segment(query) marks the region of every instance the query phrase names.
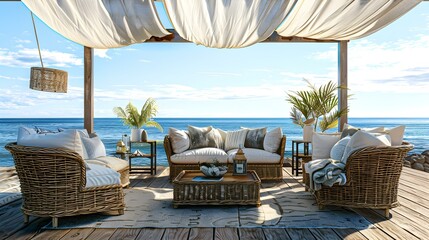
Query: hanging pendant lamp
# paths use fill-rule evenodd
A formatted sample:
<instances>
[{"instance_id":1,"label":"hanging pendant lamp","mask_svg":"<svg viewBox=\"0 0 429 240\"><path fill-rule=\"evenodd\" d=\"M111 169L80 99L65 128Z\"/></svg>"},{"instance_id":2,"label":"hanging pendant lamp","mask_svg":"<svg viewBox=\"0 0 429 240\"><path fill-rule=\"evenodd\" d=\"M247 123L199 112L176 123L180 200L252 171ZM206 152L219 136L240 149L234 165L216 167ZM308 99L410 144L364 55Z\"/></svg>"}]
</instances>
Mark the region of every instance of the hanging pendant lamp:
<instances>
[{"instance_id":1,"label":"hanging pendant lamp","mask_svg":"<svg viewBox=\"0 0 429 240\"><path fill-rule=\"evenodd\" d=\"M41 67L31 67L30 84L30 89L41 91L50 92L66 93L67 91L68 74L66 71L50 68L45 68L43 62L36 28L33 13L31 12L32 21L38 49L39 56L41 64Z\"/></svg>"}]
</instances>

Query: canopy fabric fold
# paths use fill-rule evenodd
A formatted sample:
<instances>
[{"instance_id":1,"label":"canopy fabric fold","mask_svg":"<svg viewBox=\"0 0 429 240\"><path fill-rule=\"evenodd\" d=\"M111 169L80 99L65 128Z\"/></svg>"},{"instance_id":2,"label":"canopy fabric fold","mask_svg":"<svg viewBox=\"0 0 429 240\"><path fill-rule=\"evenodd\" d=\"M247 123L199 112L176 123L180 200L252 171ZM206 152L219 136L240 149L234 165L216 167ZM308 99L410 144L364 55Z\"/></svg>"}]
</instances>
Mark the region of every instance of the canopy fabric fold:
<instances>
[{"instance_id":1,"label":"canopy fabric fold","mask_svg":"<svg viewBox=\"0 0 429 240\"><path fill-rule=\"evenodd\" d=\"M285 18L297 0L181 0L163 0L166 10L175 29L180 36L189 41L209 47L216 48L239 48L249 46L264 40L270 36Z\"/></svg>"},{"instance_id":2,"label":"canopy fabric fold","mask_svg":"<svg viewBox=\"0 0 429 240\"><path fill-rule=\"evenodd\" d=\"M30 10L50 27L65 37L75 42L88 47L106 49L126 46L135 43L141 43L153 36L162 37L170 34L162 25L158 17L153 0L51 0L21 0Z\"/></svg>"},{"instance_id":3,"label":"canopy fabric fold","mask_svg":"<svg viewBox=\"0 0 429 240\"><path fill-rule=\"evenodd\" d=\"M276 30L279 35L286 37L290 37L295 36L323 40L351 40L361 38L369 35L381 29L406 13L422 1L420 0L299 0L281 26Z\"/></svg>"}]
</instances>

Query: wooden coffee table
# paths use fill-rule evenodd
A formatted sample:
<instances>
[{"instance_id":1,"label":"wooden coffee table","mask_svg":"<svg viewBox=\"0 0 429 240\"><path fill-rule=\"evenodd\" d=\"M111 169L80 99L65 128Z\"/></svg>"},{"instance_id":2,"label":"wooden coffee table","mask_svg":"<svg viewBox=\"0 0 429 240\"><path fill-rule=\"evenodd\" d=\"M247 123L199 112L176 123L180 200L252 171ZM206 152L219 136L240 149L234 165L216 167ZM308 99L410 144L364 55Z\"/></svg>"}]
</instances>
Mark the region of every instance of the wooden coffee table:
<instances>
[{"instance_id":1,"label":"wooden coffee table","mask_svg":"<svg viewBox=\"0 0 429 240\"><path fill-rule=\"evenodd\" d=\"M258 208L261 204L260 197L260 189L261 181L255 171L248 171L247 175L239 176L234 176L230 173L225 174L222 181L214 182L207 182L209 181L200 182L191 180L196 176L203 176L200 170L183 170L173 181L174 194L173 199L173 207L176 208L181 205L256 205Z\"/></svg>"}]
</instances>

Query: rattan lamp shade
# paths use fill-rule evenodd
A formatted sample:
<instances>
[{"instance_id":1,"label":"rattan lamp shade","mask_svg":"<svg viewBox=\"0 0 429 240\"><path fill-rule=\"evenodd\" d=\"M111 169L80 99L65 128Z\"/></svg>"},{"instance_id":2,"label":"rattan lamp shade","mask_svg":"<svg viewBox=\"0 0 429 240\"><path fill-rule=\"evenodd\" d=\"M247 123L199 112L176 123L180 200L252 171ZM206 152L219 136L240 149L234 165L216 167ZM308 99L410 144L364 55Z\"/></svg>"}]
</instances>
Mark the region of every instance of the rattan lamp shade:
<instances>
[{"instance_id":1,"label":"rattan lamp shade","mask_svg":"<svg viewBox=\"0 0 429 240\"><path fill-rule=\"evenodd\" d=\"M56 69L39 67L32 67L31 69L30 84L30 88L36 90L50 92L67 93L68 72Z\"/></svg>"}]
</instances>

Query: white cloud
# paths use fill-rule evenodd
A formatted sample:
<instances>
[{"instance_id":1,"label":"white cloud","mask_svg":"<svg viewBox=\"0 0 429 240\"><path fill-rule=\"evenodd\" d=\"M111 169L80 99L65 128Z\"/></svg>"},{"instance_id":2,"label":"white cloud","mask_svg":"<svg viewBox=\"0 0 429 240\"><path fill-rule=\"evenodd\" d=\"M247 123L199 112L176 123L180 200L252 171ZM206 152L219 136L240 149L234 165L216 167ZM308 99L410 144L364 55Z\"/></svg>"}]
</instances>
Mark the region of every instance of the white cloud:
<instances>
[{"instance_id":1,"label":"white cloud","mask_svg":"<svg viewBox=\"0 0 429 240\"><path fill-rule=\"evenodd\" d=\"M23 48L16 51L11 51L7 49L0 49L0 65L12 67L23 67L40 66L40 61L38 51L36 48L32 49L27 48ZM46 67L64 67L79 66L83 65L82 59L73 54L62 52L46 50L41 51L43 61Z\"/></svg>"},{"instance_id":2,"label":"white cloud","mask_svg":"<svg viewBox=\"0 0 429 240\"><path fill-rule=\"evenodd\" d=\"M197 72L197 74L200 74L205 75L209 77L223 77L227 76L232 77L239 77L243 75L240 73L223 72L218 72L214 71L212 72Z\"/></svg>"},{"instance_id":3,"label":"white cloud","mask_svg":"<svg viewBox=\"0 0 429 240\"><path fill-rule=\"evenodd\" d=\"M24 43L27 44L32 42L29 40L22 39L18 39L14 42L19 43Z\"/></svg>"},{"instance_id":4,"label":"white cloud","mask_svg":"<svg viewBox=\"0 0 429 240\"><path fill-rule=\"evenodd\" d=\"M11 80L28 81L30 79L26 78L18 77L13 77L0 75L1 80L2 79Z\"/></svg>"},{"instance_id":5,"label":"white cloud","mask_svg":"<svg viewBox=\"0 0 429 240\"><path fill-rule=\"evenodd\" d=\"M352 42L349 46L349 86L353 91L372 92L384 91L387 92L425 92L429 87L429 67L427 57L429 54L429 36L419 36L415 39L411 40L403 40L392 42L375 43L365 39ZM322 60L337 61L337 49L334 47L331 51L318 53L315 57Z\"/></svg>"},{"instance_id":6,"label":"white cloud","mask_svg":"<svg viewBox=\"0 0 429 240\"><path fill-rule=\"evenodd\" d=\"M147 63L151 63L153 61L145 59L140 59L139 62Z\"/></svg>"},{"instance_id":7,"label":"white cloud","mask_svg":"<svg viewBox=\"0 0 429 240\"><path fill-rule=\"evenodd\" d=\"M102 58L113 59L108 55L107 54L107 53L109 49L94 49L94 55L98 57Z\"/></svg>"}]
</instances>

